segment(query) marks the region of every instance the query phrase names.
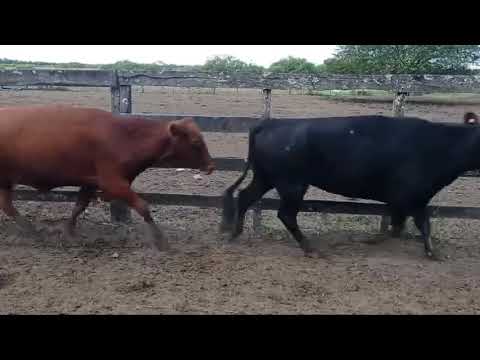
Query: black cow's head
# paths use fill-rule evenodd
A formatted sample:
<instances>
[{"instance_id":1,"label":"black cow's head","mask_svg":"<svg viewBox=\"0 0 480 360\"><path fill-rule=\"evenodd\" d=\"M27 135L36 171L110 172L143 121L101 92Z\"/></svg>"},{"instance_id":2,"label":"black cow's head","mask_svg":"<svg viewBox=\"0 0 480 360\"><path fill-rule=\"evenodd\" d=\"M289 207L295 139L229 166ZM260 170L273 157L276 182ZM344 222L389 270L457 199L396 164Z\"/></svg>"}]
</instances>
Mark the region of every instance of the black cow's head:
<instances>
[{"instance_id":1,"label":"black cow's head","mask_svg":"<svg viewBox=\"0 0 480 360\"><path fill-rule=\"evenodd\" d=\"M464 120L463 118L465 124L474 125L478 125L479 121L479 119L477 115L475 113L471 112L467 112L464 116Z\"/></svg>"}]
</instances>

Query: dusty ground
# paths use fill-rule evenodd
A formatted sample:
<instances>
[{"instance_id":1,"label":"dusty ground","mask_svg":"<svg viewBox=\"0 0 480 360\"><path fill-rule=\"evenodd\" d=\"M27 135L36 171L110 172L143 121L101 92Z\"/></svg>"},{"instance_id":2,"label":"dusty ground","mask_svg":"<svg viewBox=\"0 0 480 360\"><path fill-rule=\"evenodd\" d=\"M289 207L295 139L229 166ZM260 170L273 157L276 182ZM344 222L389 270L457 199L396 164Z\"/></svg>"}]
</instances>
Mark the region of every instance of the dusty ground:
<instances>
[{"instance_id":1,"label":"dusty ground","mask_svg":"<svg viewBox=\"0 0 480 360\"><path fill-rule=\"evenodd\" d=\"M40 243L22 235L2 213L0 221L0 313L246 313L276 313L287 314L310 313L480 313L480 245L477 239L480 228L480 221L433 219L433 233L442 252L450 257L443 262L435 263L424 258L421 244L413 240L416 231L409 222L407 241L388 239L379 245L369 245L363 242L376 236L379 221L377 217L337 215L303 214L299 216L300 225L327 255L327 259L308 259L303 257L295 242L287 235L273 212L265 212L265 235L257 236L251 232L249 217L245 234L237 244L226 245L217 233L220 211L212 209L152 206L156 220L165 225L173 248L172 253L156 256L144 244L145 228L137 215L130 226L120 227L109 224L108 204L96 203L79 221L79 241L67 243L60 234L61 223L70 213L72 204L18 202L18 209L32 219L44 236L46 242ZM205 89L196 91L146 88L144 93L134 92L134 111L218 115L261 115L262 100L259 92L250 90L217 90L215 96ZM177 173L173 170L149 169L136 180L134 187L139 191L218 194L239 175L234 172L218 172L207 178L193 180L193 172ZM273 92L273 116L313 116L342 114L391 113L391 104L357 104L329 101L316 97ZM110 95L107 89L75 89L75 91L38 91L0 92L0 105L62 103L110 109ZM434 204L466 206L478 206L478 180L461 178L434 198ZM212 155L244 157L246 150L246 134L230 135L211 133L206 136ZM476 106L415 105L407 108L407 113L438 121L459 121L466 110L478 111ZM343 199L317 190L311 190L306 198Z\"/></svg>"}]
</instances>

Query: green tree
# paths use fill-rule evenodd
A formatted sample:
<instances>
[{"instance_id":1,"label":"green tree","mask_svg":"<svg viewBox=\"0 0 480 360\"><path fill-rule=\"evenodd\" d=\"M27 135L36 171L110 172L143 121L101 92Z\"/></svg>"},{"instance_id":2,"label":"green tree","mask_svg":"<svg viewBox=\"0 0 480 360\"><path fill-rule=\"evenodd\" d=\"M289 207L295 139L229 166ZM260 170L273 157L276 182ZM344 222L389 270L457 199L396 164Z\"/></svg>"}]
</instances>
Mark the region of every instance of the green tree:
<instances>
[{"instance_id":1,"label":"green tree","mask_svg":"<svg viewBox=\"0 0 480 360\"><path fill-rule=\"evenodd\" d=\"M101 66L101 69L108 70L131 71L136 71L140 72L145 71L161 71L164 67L163 65L152 63L154 64L145 64L137 63L130 61L124 60L122 61L118 61L112 64L106 64Z\"/></svg>"},{"instance_id":2,"label":"green tree","mask_svg":"<svg viewBox=\"0 0 480 360\"><path fill-rule=\"evenodd\" d=\"M206 61L204 65L202 66L202 70L212 72L217 72L234 73L238 72L255 73L262 73L265 69L261 66L244 62L232 56L214 56Z\"/></svg>"},{"instance_id":3,"label":"green tree","mask_svg":"<svg viewBox=\"0 0 480 360\"><path fill-rule=\"evenodd\" d=\"M334 57L325 61L325 70L330 73L371 74L465 74L472 72L471 65L477 64L480 58L480 47L476 45L342 45L338 46Z\"/></svg>"},{"instance_id":4,"label":"green tree","mask_svg":"<svg viewBox=\"0 0 480 360\"><path fill-rule=\"evenodd\" d=\"M323 68L322 65L316 65L310 62L303 58L299 58L290 56L289 57L278 60L280 61L275 62L270 65L269 70L274 73L311 73L309 74L315 73L322 72Z\"/></svg>"}]
</instances>

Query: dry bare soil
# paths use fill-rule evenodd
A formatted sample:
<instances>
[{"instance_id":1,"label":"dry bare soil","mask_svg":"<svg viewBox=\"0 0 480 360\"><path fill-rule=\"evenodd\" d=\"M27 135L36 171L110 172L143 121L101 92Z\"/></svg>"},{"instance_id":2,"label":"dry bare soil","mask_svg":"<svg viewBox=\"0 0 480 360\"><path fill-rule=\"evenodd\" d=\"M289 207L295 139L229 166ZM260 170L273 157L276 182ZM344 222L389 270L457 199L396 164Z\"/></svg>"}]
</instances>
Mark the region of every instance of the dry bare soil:
<instances>
[{"instance_id":1,"label":"dry bare soil","mask_svg":"<svg viewBox=\"0 0 480 360\"><path fill-rule=\"evenodd\" d=\"M19 202L15 205L33 221L46 238L42 244L26 237L2 214L0 220L0 314L18 313L25 314L105 314L174 314L222 314L226 313L273 314L466 313L480 313L480 244L476 237L480 232L480 221L436 219L432 221L434 236L441 251L450 257L442 262L432 262L423 257L423 245L413 240L417 232L409 221L407 240L386 239L382 244L369 245L364 242L377 236L379 225L378 217L316 214L300 214L300 226L328 256L325 260L304 258L293 238L289 237L273 212L264 212L265 233L260 236L251 232L249 216L246 230L238 244L226 244L217 231L220 215L220 210L173 206L152 206L155 220L165 226L174 251L158 256L144 245L145 228L140 218L134 213L132 225L124 226L110 225L108 203L95 203L79 221L79 240L72 243L64 240L60 232L62 223L70 214L72 204ZM260 92L255 90L217 90L215 95L206 90L146 88L144 93L134 91L134 112L151 112L220 115L261 115L263 108ZM169 192L219 195L240 174L233 172L217 172L200 180L193 179L194 171L178 173L171 169L149 169L136 180L134 188L143 192ZM273 116L309 116L363 114L390 114L392 104L370 103L356 104L323 99L315 96L290 95L273 91ZM108 89L73 89L73 91L0 91L0 105L63 103L110 109L110 97ZM479 206L478 179L461 178L437 195L433 204L467 206ZM213 156L245 157L247 134L230 135L208 132L206 138ZM478 110L476 106L450 106L416 104L407 107L406 113L437 121L459 121L465 111ZM344 199L311 188L306 198Z\"/></svg>"}]
</instances>

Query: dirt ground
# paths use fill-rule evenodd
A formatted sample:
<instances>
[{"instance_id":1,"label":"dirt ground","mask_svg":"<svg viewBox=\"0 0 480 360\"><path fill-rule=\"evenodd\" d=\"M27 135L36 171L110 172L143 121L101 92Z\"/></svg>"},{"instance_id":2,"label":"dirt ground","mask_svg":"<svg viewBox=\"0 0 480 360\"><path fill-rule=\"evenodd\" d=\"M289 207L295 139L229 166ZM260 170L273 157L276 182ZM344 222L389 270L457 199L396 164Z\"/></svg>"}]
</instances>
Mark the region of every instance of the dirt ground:
<instances>
[{"instance_id":1,"label":"dirt ground","mask_svg":"<svg viewBox=\"0 0 480 360\"><path fill-rule=\"evenodd\" d=\"M159 256L145 245L146 230L140 218L133 213L133 223L126 227L110 224L108 203L94 203L79 220L78 240L67 242L61 234L62 223L70 214L72 203L16 202L17 208L34 222L44 238L43 243L25 237L5 215L0 214L0 314L18 313L23 314L111 314L268 314L373 314L480 313L480 243L476 240L480 230L480 221L453 219L432 219L433 235L442 253L449 256L442 262L432 262L424 257L422 244L413 240L417 232L409 220L406 240L387 239L382 244L370 245L365 242L378 235L379 217L318 214L299 214L299 225L326 255L325 259L304 258L293 238L289 237L273 211L264 212L264 233L260 236L252 233L250 214L247 220L245 233L237 244L227 244L218 233L220 210L174 206L151 206L155 219L165 226L173 251ZM263 108L260 90L216 90L216 95L206 88L200 90L145 88L145 93L134 90L134 112L151 112L220 115L261 115ZM219 195L239 174L235 172L218 172L198 180L193 179L196 170L178 173L171 169L149 169L134 182L134 189L144 192L169 192ZM289 95L285 92L273 91L273 116L307 116L391 113L391 104L371 103L356 104L326 100L316 96ZM73 91L0 91L0 106L27 104L61 103L110 109L109 89L73 89ZM479 206L478 179L462 177L435 197L434 205ZM244 158L247 149L247 134L206 133L205 137L212 155ZM478 111L477 106L416 105L407 106L406 113L437 121L460 121L465 111ZM329 199L345 199L311 188L306 198Z\"/></svg>"}]
</instances>

